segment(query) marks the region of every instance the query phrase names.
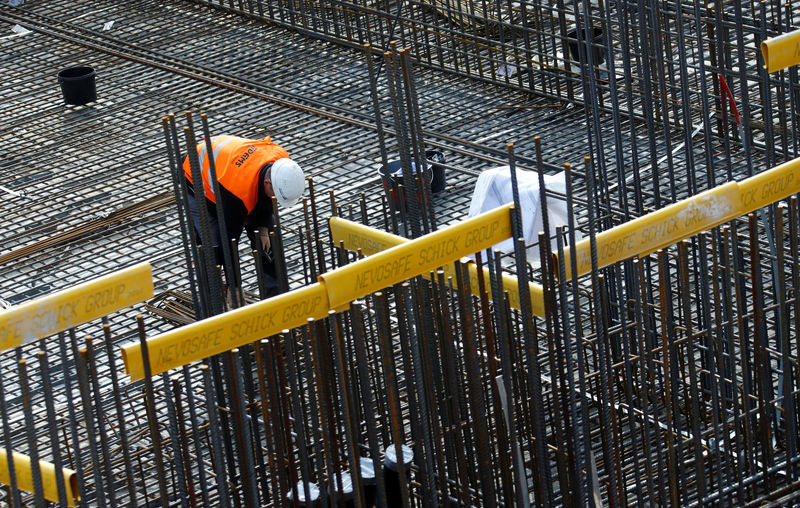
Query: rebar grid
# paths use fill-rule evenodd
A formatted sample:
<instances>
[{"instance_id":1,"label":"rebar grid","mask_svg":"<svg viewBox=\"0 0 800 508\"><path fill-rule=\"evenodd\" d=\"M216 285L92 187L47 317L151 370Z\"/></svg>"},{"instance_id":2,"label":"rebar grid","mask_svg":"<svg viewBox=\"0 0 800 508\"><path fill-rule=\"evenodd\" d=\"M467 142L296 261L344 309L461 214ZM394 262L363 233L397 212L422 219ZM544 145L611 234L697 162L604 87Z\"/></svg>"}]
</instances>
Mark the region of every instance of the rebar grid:
<instances>
[{"instance_id":1,"label":"rebar grid","mask_svg":"<svg viewBox=\"0 0 800 508\"><path fill-rule=\"evenodd\" d=\"M778 2L718 2L705 7L695 3L645 1L615 3L589 2L582 11L577 2L515 2L510 4L437 0L433 2L279 2L227 2L223 0L206 0L197 2L276 23L309 36L349 46L367 43L380 51L388 50L391 40L406 48L420 65L446 72L451 80L461 76L577 106L594 124L585 131L590 143L581 150L592 157L596 176L605 183L598 195L609 206L619 205L628 214L638 215L735 177L757 173L759 167L769 167L796 156L797 80L794 70L768 75L761 67L760 40L794 29L795 10ZM576 42L585 38L574 34L588 25L600 31L591 51ZM647 141L636 134L644 129L649 133ZM596 68L586 67L589 57ZM734 93L729 100L726 87Z\"/></svg>"},{"instance_id":2,"label":"rebar grid","mask_svg":"<svg viewBox=\"0 0 800 508\"><path fill-rule=\"evenodd\" d=\"M196 401L175 412L175 388L161 375L149 391L159 422L145 416L141 385L115 388L99 379L101 398L86 383L87 399L113 421L110 393L120 393L130 413L104 431L125 429L139 447L121 461L117 434L102 437L101 416L91 420L79 389L81 353L51 353L71 370L75 411L63 425L76 425L76 439L64 433L63 443L82 443L85 502L137 505L146 497L153 502L216 505L258 497L260 504L280 506L299 477L319 482L324 498L338 471L353 470L352 452L380 461L384 447L400 439L415 449L413 476L397 497L413 504L587 504L595 494L607 504L796 503L797 362L796 311L796 204L771 208L637 261L626 262L573 284L533 273L553 298L547 319L533 320L534 337L522 332L524 317L486 299L464 300L441 279L435 284L417 280L358 302L355 310L255 347L268 359L260 369L254 352L240 351L247 413L220 399L221 411L207 411L202 370L194 367L173 376ZM12 301L23 301L134 259L156 257L160 288L185 284L175 216L166 202L124 221L97 222L86 234L77 229L110 202L138 203L168 189L165 169L156 180L135 168L167 166L157 121L162 113L200 106L212 113L215 131L281 137L298 159L313 160L316 199L282 217L291 285L314 282L314 274L345 261L326 241L322 222L308 219L312 205L328 214L327 190L336 189L336 212L388 231L408 225L376 197L380 152L360 46L357 57L238 17L176 2L167 14L148 3L79 5L29 3L24 10L2 10L2 21L33 24L34 34L5 41L5 49L24 47L23 79L10 85L5 131L18 149L2 164L17 171L22 154L46 155L47 164L22 171L11 189L28 193L4 204L16 215L44 217L40 225L18 224L2 242L8 278L31 289L13 289ZM433 200L439 220L461 219L473 172L506 161L502 143L515 139L519 165L537 168L530 133L547 133L543 147L547 171L578 155L592 154L593 170L574 175L576 204L600 203L592 220L578 214L580 230L603 229L728 179L756 173L795 154L795 71L768 76L757 69L756 41L791 24L791 14L769 4L720 4L704 16L688 5L628 3L589 13L613 43L616 76L608 68L582 72L565 58L566 22L575 19L573 7L525 3L497 19L486 7L418 4L291 4L219 1L227 9L250 12L330 41L368 42L383 51L391 39L410 49L418 64L452 73L456 78L426 72L417 84L425 143L448 150L447 198ZM109 94L95 109L63 110L37 64L56 68L63 60L36 46L55 39L71 60L90 58L108 71ZM12 422L13 448L32 453L19 386L4 386ZM48 135L79 132L96 145L48 154ZM62 164L78 169L48 206L29 197L47 192ZM737 129L715 73L720 72L733 91L745 126ZM245 420L257 445L241 450L227 417ZM386 83L377 84L386 128L398 128ZM35 427L42 459L59 454L46 435L53 425ZM35 375L32 347L8 356L9 371L23 355ZM461 76L502 85L509 90L472 88ZM263 47L276 48L269 68L255 59ZM65 241L37 244L42 237L56 240L62 226L76 234ZM104 169L103 150L117 155L120 168ZM696 61L699 46L726 65ZM121 29L105 36L99 29L112 16ZM247 281L254 280L248 252L241 251ZM225 454L225 482L213 481L222 459ZM499 77L500 65L514 65L517 75ZM531 358L537 365L539 386L530 383ZM34 397L37 419L44 420L43 402ZM115 369L98 354L98 372ZM545 456L538 450L537 432L546 436ZM642 26L650 26L652 38L635 38ZM153 446L153 428L163 437L159 452ZM624 53L637 62L625 76ZM740 98L743 80L752 91L746 102ZM383 150L399 157L402 150L390 142ZM535 396L542 397L542 413L532 412ZM132 110L153 112L153 119L126 113ZM65 261L51 257L54 247L64 250ZM646 39L652 58L639 58ZM255 468L241 472L247 453ZM212 372L209 378L224 385L226 377ZM93 195L100 180L110 191ZM340 336L349 354L339 358ZM34 374L31 392L43 390ZM134 329L128 314L120 328ZM512 258L499 260L514 273ZM167 327L150 318L153 331ZM676 26L677 5L685 23ZM113 341L136 338L128 331ZM532 100L513 91L535 92ZM232 398L231 385L218 394Z\"/></svg>"},{"instance_id":3,"label":"rebar grid","mask_svg":"<svg viewBox=\"0 0 800 508\"><path fill-rule=\"evenodd\" d=\"M281 505L281 498L300 477L328 486L337 473L353 469L347 455L352 446L359 456L373 456L399 436L414 449L413 481L409 482L409 503L516 504L521 494L543 505L576 503L576 481L585 483L583 493L597 492L608 502L693 505L736 499L736 503L771 499L774 491L786 496L798 469L788 461L796 457L797 414L785 396L797 402L800 391L795 376L782 397L777 391L792 370L776 365L780 361L796 362L799 340L788 329L780 346L774 337L760 343L757 314L773 328L777 319L789 324L796 319L796 298L783 298L782 305L758 305L756 278L766 269L746 261L769 247L747 245L757 231L743 218L713 233L708 233L627 266L645 297L631 296L622 307L612 303L614 289L601 278L602 313L591 307L583 291L580 343L572 331L566 344L541 318L535 321L547 448L544 464L553 472L553 494L545 498L535 486L537 457L531 440L536 424L530 405L532 391L525 374L528 369L519 312L503 311L484 297L466 298L440 275L436 284L418 279L355 303L350 312L256 345L262 358L246 353L255 391L245 400L255 415L250 424L261 428L261 461L255 464L262 505ZM194 403L170 414L170 384L164 375L154 378L154 402L163 449L159 457L152 447L152 433L142 412L142 384L112 386L109 379L97 378L99 391L77 404L73 415L65 415L65 384L59 369L81 363L66 362L48 377L54 389L57 417L44 418L44 399L34 396L30 405L40 420L58 424L63 435L56 446L42 435L38 442L40 456L46 460L60 452L65 465L74 467L75 448L65 429L74 422L83 453L83 470L87 502L102 484L111 505L139 505L126 499L126 467L131 466L135 495L157 499L158 484L144 465L160 461L168 466L167 493L173 501L192 488L199 503L198 468L204 468L209 503L215 504L215 452L207 431L208 392L202 392L197 365L168 377L180 387L195 386ZM13 375L3 386L11 440L17 451L29 451L17 384ZM704 243L704 254L715 289L707 301L698 287L703 281L687 250ZM577 343L583 352L583 382L566 370L565 355L577 358ZM512 364L508 407L501 402L496 377L505 373ZM780 285L793 286L797 263L783 258ZM198 444L192 431L176 431L178 414L206 433ZM243 495L235 465L226 467L233 500ZM580 456L597 467L599 484L593 485L585 471L576 468ZM523 486L512 473L515 446L524 464ZM79 400L79 385L95 382L72 370L72 396ZM121 460L120 429L127 430L129 462ZM571 395L578 399L577 420L564 416ZM179 461L192 469L185 484L175 477ZM122 420L113 412L112 395L120 395L125 412ZM67 347L78 352L85 343L66 333ZM480 454L488 463L491 481L480 478ZM505 410L517 420L516 433L509 436ZM594 460L579 443L583 432L589 440ZM35 354L37 346L17 350L18 359ZM95 458L87 456L87 441L98 443ZM92 348L99 361L105 344L95 342ZM115 469L115 488L108 484L108 467ZM426 325L422 309L432 308L432 321ZM601 444L606 438L614 442L610 456ZM30 392L43 393L34 374ZM794 199L790 210L797 228L798 210ZM796 235L796 229L784 230L784 242ZM119 369L98 363L99 373ZM107 423L105 438L100 438L99 422ZM605 353L597 333L605 329ZM42 342L54 350L60 340ZM577 446L569 441L574 432L579 439ZM604 424L601 409L610 409ZM223 404L221 414L232 414Z\"/></svg>"}]
</instances>

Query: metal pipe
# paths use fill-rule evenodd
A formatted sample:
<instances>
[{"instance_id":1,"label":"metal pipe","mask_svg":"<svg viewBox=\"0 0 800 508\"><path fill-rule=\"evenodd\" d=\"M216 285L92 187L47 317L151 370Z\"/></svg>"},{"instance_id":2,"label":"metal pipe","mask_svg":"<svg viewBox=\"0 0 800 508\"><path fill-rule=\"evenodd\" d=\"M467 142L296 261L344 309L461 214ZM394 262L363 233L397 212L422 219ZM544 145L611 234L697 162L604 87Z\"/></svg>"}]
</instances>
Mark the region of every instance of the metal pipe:
<instances>
[{"instance_id":1,"label":"metal pipe","mask_svg":"<svg viewBox=\"0 0 800 508\"><path fill-rule=\"evenodd\" d=\"M401 414L397 383L393 360L386 293L379 292L374 294L376 301L376 314L378 329L378 336L380 347L384 379L386 384L388 399L391 435L397 459L397 473L400 479L405 478L407 465L404 460L399 459L404 456L401 448L403 443ZM402 506L410 506L411 498L407 483L401 480L399 484L399 492Z\"/></svg>"},{"instance_id":2,"label":"metal pipe","mask_svg":"<svg viewBox=\"0 0 800 508\"><path fill-rule=\"evenodd\" d=\"M113 351L110 325L105 318L103 323L104 343L104 347L109 368L109 375L112 387L112 393L117 421L121 423L125 422L122 405L118 375L116 367L116 358ZM118 430L125 471L125 482L130 502L135 503L137 498L134 486L134 478L128 439L128 431L125 424L118 425Z\"/></svg>"},{"instance_id":3,"label":"metal pipe","mask_svg":"<svg viewBox=\"0 0 800 508\"><path fill-rule=\"evenodd\" d=\"M210 367L206 364L199 366L202 375L206 398L208 413L209 429L210 429L213 454L216 460L212 460L212 464L216 478L217 487L219 494L217 499L221 506L225 507L229 507L232 496L228 489L227 478L225 472L225 466L223 456L223 448L221 440L218 434L220 426L217 416L218 408L215 399L215 390L212 383Z\"/></svg>"},{"instance_id":4,"label":"metal pipe","mask_svg":"<svg viewBox=\"0 0 800 508\"><path fill-rule=\"evenodd\" d=\"M74 455L74 461L72 467L76 470L80 499L87 499L87 494L84 485L84 474L82 460L81 445L78 434L77 427L76 405L73 398L72 377L70 373L69 365L66 359L68 358L67 347L67 334L62 332L58 334L59 353L61 358L62 374L64 381L68 415L68 424L70 428L70 436L72 440L71 445L67 448L72 450ZM70 329L68 333L71 345L74 346L76 342L74 329ZM74 347L71 349L73 361L72 364L77 365ZM0 400L0 408L5 408L2 400ZM0 414L5 414L4 409L0 409ZM2 394L2 387L0 387L0 397Z\"/></svg>"},{"instance_id":5,"label":"metal pipe","mask_svg":"<svg viewBox=\"0 0 800 508\"><path fill-rule=\"evenodd\" d=\"M99 385L98 377L94 355L92 338L88 334L85 338L85 345L86 373L90 391L89 398L94 398L94 410L98 433L100 440L100 446L103 462L104 474L107 480L114 477L113 468L111 462L108 444L108 439L106 431L106 418L104 411ZM112 487L108 489L109 504L113 507L116 503L116 496L115 489Z\"/></svg>"}]
</instances>

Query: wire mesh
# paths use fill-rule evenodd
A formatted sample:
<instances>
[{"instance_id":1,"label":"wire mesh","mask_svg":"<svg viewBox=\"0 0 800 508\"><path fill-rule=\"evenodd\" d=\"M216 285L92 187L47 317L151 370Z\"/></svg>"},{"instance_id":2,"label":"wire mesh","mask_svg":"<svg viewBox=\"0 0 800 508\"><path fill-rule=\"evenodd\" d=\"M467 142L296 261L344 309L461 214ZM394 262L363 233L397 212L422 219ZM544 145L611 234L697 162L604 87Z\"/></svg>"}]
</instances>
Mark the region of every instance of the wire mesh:
<instances>
[{"instance_id":1,"label":"wire mesh","mask_svg":"<svg viewBox=\"0 0 800 508\"><path fill-rule=\"evenodd\" d=\"M245 348L234 355L153 378L153 387L109 378L121 365L104 348L141 337L133 310L112 317L109 337L97 322L39 344L3 353L4 379L4 446L80 470L83 504L134 506L164 504L220 506L245 502L274 506L309 496L301 480L316 482L322 500L338 501L341 472L360 470L359 456L381 463L387 447L403 442L414 451L409 473L378 467L377 498L417 505L590 504L595 497L603 504L795 504L797 500L797 296L797 207L794 199L652 254L571 281L529 268L533 281L546 287L548 315L537 319L509 309L490 279L479 297L465 296L440 277L435 283L417 279L356 302L351 311ZM290 287L314 283L321 248L324 270L355 260L327 243L323 220L332 208L327 191L334 190L337 214L385 230L407 226L381 198L380 159L405 156L395 130L404 119L395 113L384 54L393 40L413 56L423 140L447 155L447 190L432 201L440 225L463 219L476 172L506 162L505 143L514 140L519 167L554 172L589 155L588 171L573 171L577 229L600 231L720 183L756 173L796 156L796 69L768 76L759 66L758 41L793 27L794 7L773 2L701 4L647 1L615 3L459 2L420 2L26 2L22 8L0 10L3 26L22 25L34 32L0 38L0 55L12 78L4 82L0 137L7 149L0 154L5 225L0 253L4 300L17 304L141 260L153 262L157 290L187 289L186 272L159 120L165 114L194 109L209 113L215 132L275 138L313 175L319 222L301 205L282 215ZM90 61L98 70L99 101L87 108L62 106L53 79L59 67ZM388 141L380 147L362 45L367 42L380 75L375 89ZM575 26L596 28L598 38L569 52ZM249 252L240 251L249 291L257 279ZM145 336L169 329L173 324L148 315ZM367 504L369 481L363 470L353 478ZM49 368L37 371L36 349L46 349ZM54 414L48 412L44 378L52 382ZM532 136L542 134L543 162L538 164ZM514 275L520 269L508 255L498 265ZM21 379L33 395L27 409ZM96 339L82 355L86 332Z\"/></svg>"}]
</instances>

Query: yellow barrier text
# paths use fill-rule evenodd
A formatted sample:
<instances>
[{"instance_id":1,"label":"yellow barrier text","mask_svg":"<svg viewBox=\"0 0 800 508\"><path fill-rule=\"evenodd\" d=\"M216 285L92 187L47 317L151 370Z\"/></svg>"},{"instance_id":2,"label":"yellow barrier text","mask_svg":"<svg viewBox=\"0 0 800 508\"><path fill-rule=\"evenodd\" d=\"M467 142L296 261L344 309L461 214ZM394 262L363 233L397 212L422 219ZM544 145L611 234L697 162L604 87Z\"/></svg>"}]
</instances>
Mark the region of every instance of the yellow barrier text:
<instances>
[{"instance_id":1,"label":"yellow barrier text","mask_svg":"<svg viewBox=\"0 0 800 508\"><path fill-rule=\"evenodd\" d=\"M764 172L739 182L739 192L741 199L741 214L745 214L785 198L800 191L800 159L794 159Z\"/></svg>"},{"instance_id":2,"label":"yellow barrier text","mask_svg":"<svg viewBox=\"0 0 800 508\"><path fill-rule=\"evenodd\" d=\"M347 250L360 250L366 255L371 255L394 246L410 242L411 240L337 217L332 217L329 222L334 243L338 245L342 243ZM519 284L517 278L504 274L502 278L504 290L508 292L509 302L512 308L520 309ZM540 285L529 283L532 311L534 315L544 316L544 308L543 289ZM469 261L468 267L471 292L479 297L478 271L477 266L467 258L463 258L464 261ZM455 282L455 267L451 262L443 266L446 276L453 277ZM484 276L487 286L489 279L489 268L483 268ZM429 273L422 273L422 277L429 277Z\"/></svg>"},{"instance_id":3,"label":"yellow barrier text","mask_svg":"<svg viewBox=\"0 0 800 508\"><path fill-rule=\"evenodd\" d=\"M86 322L96 319L144 300L153 295L153 284L151 266L146 262L127 269L15 306L0 313L0 350L16 347L51 335Z\"/></svg>"},{"instance_id":4,"label":"yellow barrier text","mask_svg":"<svg viewBox=\"0 0 800 508\"><path fill-rule=\"evenodd\" d=\"M426 273L462 257L489 247L511 236L510 204L490 211L473 218L429 234L409 242L393 246L372 256L320 276L328 291L329 302L332 307L338 307L360 297L421 274Z\"/></svg>"},{"instance_id":5,"label":"yellow barrier text","mask_svg":"<svg viewBox=\"0 0 800 508\"><path fill-rule=\"evenodd\" d=\"M176 367L211 356L278 333L285 329L291 329L305 324L308 318L320 319L327 315L329 308L325 288L318 283L259 302L170 331L147 340L151 371L155 375ZM144 368L140 342L132 342L121 347L126 371L134 380L144 378Z\"/></svg>"},{"instance_id":6,"label":"yellow barrier text","mask_svg":"<svg viewBox=\"0 0 800 508\"><path fill-rule=\"evenodd\" d=\"M636 256L643 256L690 236L727 221L742 214L738 182L729 182L646 215L600 233L596 237L598 267L603 267ZM587 238L578 243L575 248L578 275L588 273L591 269L590 240ZM565 254L567 278L571 274L569 258L571 249L567 248Z\"/></svg>"}]
</instances>

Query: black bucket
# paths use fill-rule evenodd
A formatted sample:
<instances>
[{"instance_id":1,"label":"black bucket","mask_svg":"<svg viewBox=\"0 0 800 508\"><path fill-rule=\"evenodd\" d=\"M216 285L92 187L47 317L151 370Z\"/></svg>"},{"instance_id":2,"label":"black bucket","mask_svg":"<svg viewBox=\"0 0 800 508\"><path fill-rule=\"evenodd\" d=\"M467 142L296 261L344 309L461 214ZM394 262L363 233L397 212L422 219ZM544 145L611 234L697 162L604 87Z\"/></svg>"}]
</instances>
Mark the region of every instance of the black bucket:
<instances>
[{"instance_id":1,"label":"black bucket","mask_svg":"<svg viewBox=\"0 0 800 508\"><path fill-rule=\"evenodd\" d=\"M605 46L605 37L602 28L597 27L593 27L589 29L592 36L591 44L592 52L592 61L593 65L601 65L606 61L607 55L607 49ZM578 30L574 29L567 33L567 37L570 55L573 61L580 61L579 50L578 44L584 44L585 38L585 27Z\"/></svg>"},{"instance_id":2,"label":"black bucket","mask_svg":"<svg viewBox=\"0 0 800 508\"><path fill-rule=\"evenodd\" d=\"M425 156L432 169L431 192L435 194L445 190L446 184L445 169L443 165L445 161L444 155L440 151L431 150L425 152Z\"/></svg>"},{"instance_id":3,"label":"black bucket","mask_svg":"<svg viewBox=\"0 0 800 508\"><path fill-rule=\"evenodd\" d=\"M388 508L402 507L401 482L408 484L411 478L410 471L411 464L414 456L412 449L405 444L401 445L401 453L402 455L398 461L395 444L390 444L384 451L384 466L383 470L384 476L384 485ZM402 461L405 478L401 479L398 470L398 465Z\"/></svg>"},{"instance_id":4,"label":"black bucket","mask_svg":"<svg viewBox=\"0 0 800 508\"><path fill-rule=\"evenodd\" d=\"M61 88L65 103L71 105L83 105L97 100L95 78L96 74L94 68L87 66L76 66L63 69L58 74L58 80Z\"/></svg>"},{"instance_id":5,"label":"black bucket","mask_svg":"<svg viewBox=\"0 0 800 508\"><path fill-rule=\"evenodd\" d=\"M433 150L425 151L425 157L428 163L428 167L425 173L426 180L430 183L432 194L436 194L444 190L446 185L445 169L443 165L445 161L444 155L440 152ZM402 169L402 162L398 160L388 162L387 166L381 166L381 173L387 176L391 187L395 192L395 204L399 204L398 186L403 184L403 176L395 173Z\"/></svg>"}]
</instances>

